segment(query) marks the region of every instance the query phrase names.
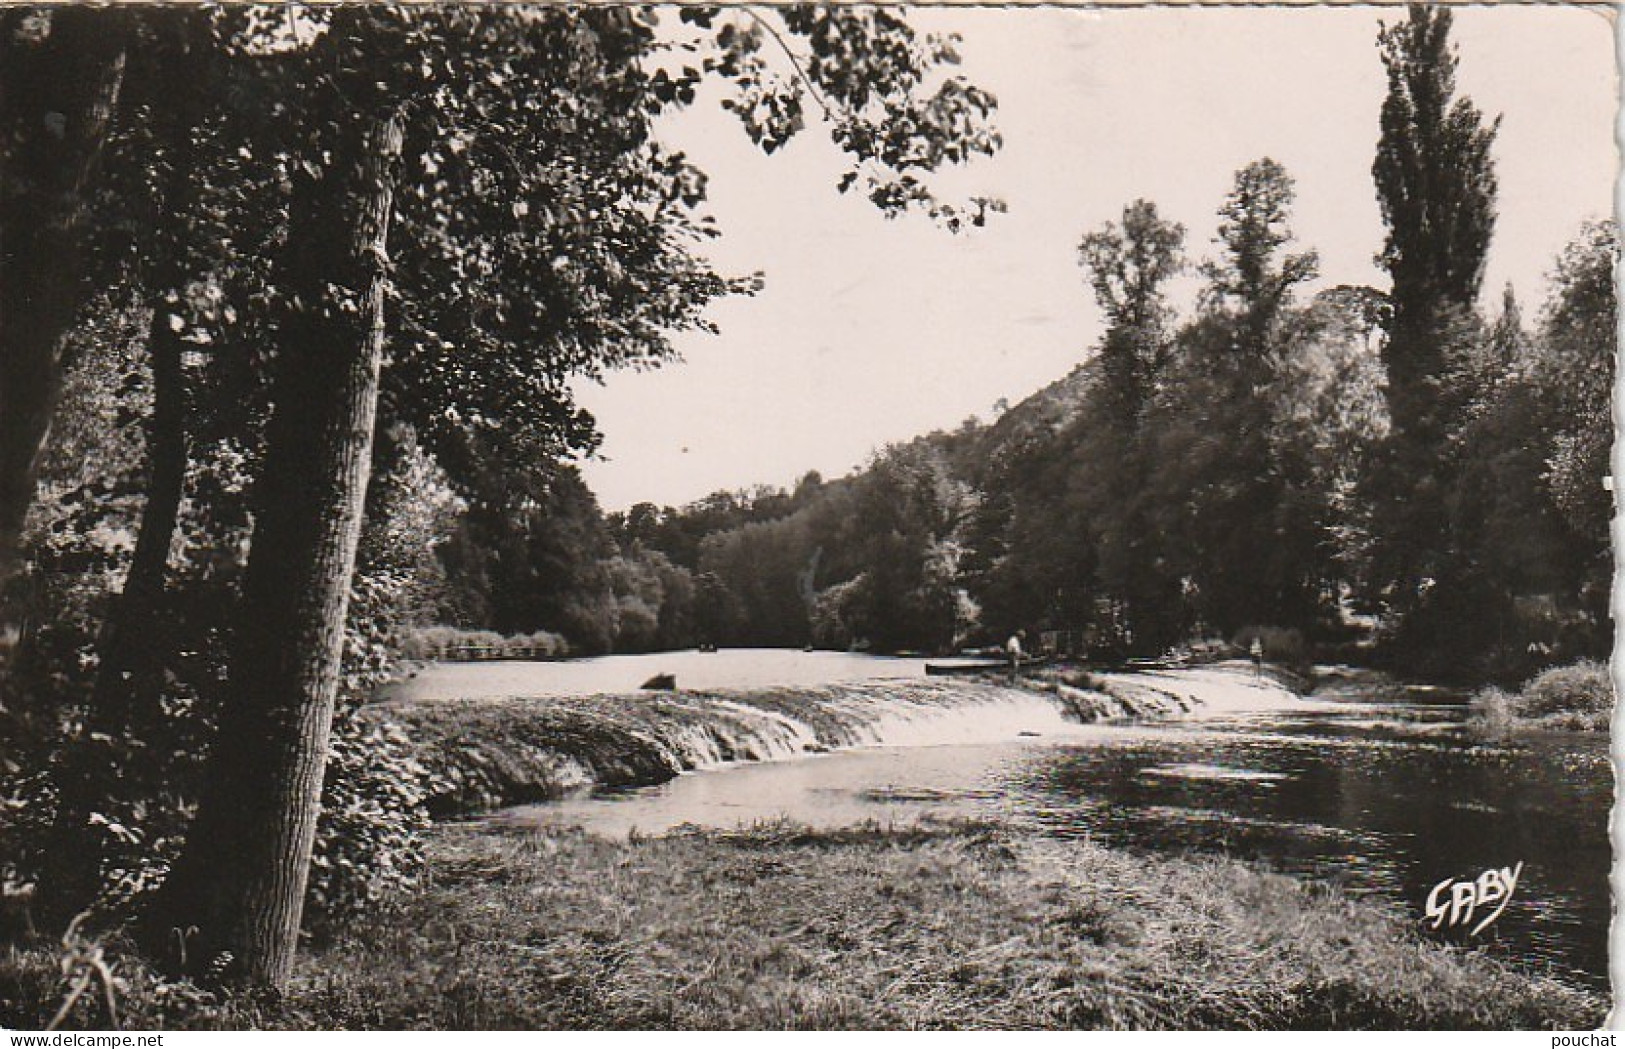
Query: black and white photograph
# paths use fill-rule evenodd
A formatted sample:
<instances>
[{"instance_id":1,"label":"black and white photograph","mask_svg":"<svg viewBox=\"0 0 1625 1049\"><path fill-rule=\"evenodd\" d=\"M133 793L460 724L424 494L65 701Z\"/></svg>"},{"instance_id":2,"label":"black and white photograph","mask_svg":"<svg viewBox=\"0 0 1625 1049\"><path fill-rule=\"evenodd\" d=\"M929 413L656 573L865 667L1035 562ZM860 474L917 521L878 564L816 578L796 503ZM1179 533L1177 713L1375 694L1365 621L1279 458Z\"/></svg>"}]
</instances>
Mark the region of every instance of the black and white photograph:
<instances>
[{"instance_id":1,"label":"black and white photograph","mask_svg":"<svg viewBox=\"0 0 1625 1049\"><path fill-rule=\"evenodd\" d=\"M12 1047L70 1033L215 1031L1559 1031L1579 1046L1613 1023L1614 573L1619 9L1610 4L1141 5L448 3L0 4L0 1026Z\"/></svg>"}]
</instances>

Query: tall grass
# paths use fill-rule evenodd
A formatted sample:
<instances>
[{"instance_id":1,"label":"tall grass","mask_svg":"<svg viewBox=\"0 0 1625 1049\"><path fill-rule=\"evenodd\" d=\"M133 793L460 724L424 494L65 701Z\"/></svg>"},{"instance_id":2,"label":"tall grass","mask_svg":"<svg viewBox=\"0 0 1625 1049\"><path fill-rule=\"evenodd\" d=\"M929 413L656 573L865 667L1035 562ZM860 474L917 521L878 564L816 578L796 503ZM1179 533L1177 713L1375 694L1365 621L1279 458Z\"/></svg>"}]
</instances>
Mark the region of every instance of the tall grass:
<instances>
[{"instance_id":1,"label":"tall grass","mask_svg":"<svg viewBox=\"0 0 1625 1049\"><path fill-rule=\"evenodd\" d=\"M156 980L140 968L127 968L120 1010L130 1027L526 1029L1315 1028L1590 1028L1601 1021L1606 1004L1596 995L1456 949L1427 943L1399 912L1221 858L1149 857L979 825L925 823L901 828L871 826L825 832L784 824L617 843L571 831L519 835L462 827L437 830L431 855L432 885L401 911L356 927L348 938L303 960L291 993L279 1002L213 996ZM64 988L52 957L32 954L0 959L0 1025L38 1027L61 1005ZM97 1003L82 998L70 1025L102 1026Z\"/></svg>"},{"instance_id":2,"label":"tall grass","mask_svg":"<svg viewBox=\"0 0 1625 1049\"><path fill-rule=\"evenodd\" d=\"M1497 733L1506 733L1518 725L1517 696L1495 686L1487 686L1475 694L1469 702L1469 716L1472 723L1482 729Z\"/></svg>"}]
</instances>

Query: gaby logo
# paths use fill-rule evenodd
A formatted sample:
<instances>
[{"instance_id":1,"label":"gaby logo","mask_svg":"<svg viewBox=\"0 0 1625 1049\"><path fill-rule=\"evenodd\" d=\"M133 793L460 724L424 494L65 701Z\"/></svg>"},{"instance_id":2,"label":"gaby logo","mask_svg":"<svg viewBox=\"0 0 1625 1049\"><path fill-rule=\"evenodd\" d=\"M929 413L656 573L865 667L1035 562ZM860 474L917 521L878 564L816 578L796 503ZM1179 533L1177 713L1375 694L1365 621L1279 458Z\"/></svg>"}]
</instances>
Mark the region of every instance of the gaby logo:
<instances>
[{"instance_id":1,"label":"gaby logo","mask_svg":"<svg viewBox=\"0 0 1625 1049\"><path fill-rule=\"evenodd\" d=\"M1433 887L1426 900L1426 915L1432 929L1454 928L1472 921L1477 912L1493 907L1469 932L1474 937L1499 918L1513 895L1524 865L1521 860L1514 867L1486 870L1474 879L1447 878Z\"/></svg>"}]
</instances>

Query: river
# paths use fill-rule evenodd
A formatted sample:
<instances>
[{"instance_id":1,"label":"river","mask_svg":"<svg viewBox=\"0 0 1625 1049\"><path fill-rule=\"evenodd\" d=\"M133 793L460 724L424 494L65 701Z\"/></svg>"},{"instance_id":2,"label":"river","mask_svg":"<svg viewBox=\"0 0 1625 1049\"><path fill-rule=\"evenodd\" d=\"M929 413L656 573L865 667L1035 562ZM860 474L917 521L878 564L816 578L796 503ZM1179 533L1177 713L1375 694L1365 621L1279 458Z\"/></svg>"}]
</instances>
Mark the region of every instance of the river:
<instances>
[{"instance_id":1,"label":"river","mask_svg":"<svg viewBox=\"0 0 1625 1049\"><path fill-rule=\"evenodd\" d=\"M1463 931L1428 933L1510 955L1597 988L1607 988L1612 777L1606 738L1584 733L1526 733L1491 739L1467 726L1459 697L1427 692L1419 703L1345 690L1336 702L1305 703L1301 708L1225 712L1167 723L1043 726L1042 736L926 747L871 747L789 761L738 765L686 775L657 787L508 810L496 819L519 825L577 825L608 835L663 832L685 824L723 828L782 818L823 827L873 820L885 824L940 817L994 820L1061 837L1084 836L1131 849L1168 853L1217 852L1397 902L1425 926L1424 901L1439 882L1523 864L1512 900L1498 919L1470 941ZM874 664L873 675L898 676L901 664ZM642 664L617 671L621 679L644 672ZM771 683L738 671L741 684ZM780 653L786 667L807 653Z\"/></svg>"},{"instance_id":2,"label":"river","mask_svg":"<svg viewBox=\"0 0 1625 1049\"><path fill-rule=\"evenodd\" d=\"M682 651L597 657L544 662L508 661L429 664L409 679L385 687L381 698L407 700L465 698L518 695L541 696L573 696L632 691L657 674L672 674L682 688L704 689L812 685L851 681L924 676L925 660L839 652L774 649L729 649L718 652Z\"/></svg>"}]
</instances>

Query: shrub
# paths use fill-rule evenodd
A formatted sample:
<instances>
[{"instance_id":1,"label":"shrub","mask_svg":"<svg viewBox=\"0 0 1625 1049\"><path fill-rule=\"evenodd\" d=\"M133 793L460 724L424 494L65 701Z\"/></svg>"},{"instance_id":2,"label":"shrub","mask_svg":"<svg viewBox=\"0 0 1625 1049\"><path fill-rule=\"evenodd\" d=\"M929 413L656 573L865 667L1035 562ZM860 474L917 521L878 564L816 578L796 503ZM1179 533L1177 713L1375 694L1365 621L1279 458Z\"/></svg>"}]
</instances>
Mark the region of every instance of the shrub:
<instances>
[{"instance_id":1,"label":"shrub","mask_svg":"<svg viewBox=\"0 0 1625 1049\"><path fill-rule=\"evenodd\" d=\"M528 634L505 636L489 630L467 630L450 626L437 625L417 628L407 632L400 645L403 658L423 660L440 658L449 650L469 648L487 650L487 654L495 656L532 655L544 658L562 657L569 654L569 646L563 635L543 630Z\"/></svg>"},{"instance_id":2,"label":"shrub","mask_svg":"<svg viewBox=\"0 0 1625 1049\"><path fill-rule=\"evenodd\" d=\"M1525 685L1518 703L1518 713L1527 717L1540 717L1557 714L1608 715L1614 704L1614 691L1609 669L1606 665L1590 660L1582 660L1574 664L1552 668L1538 674Z\"/></svg>"},{"instance_id":3,"label":"shrub","mask_svg":"<svg viewBox=\"0 0 1625 1049\"><path fill-rule=\"evenodd\" d=\"M561 634L540 630L527 635L518 635L513 640L523 646L536 650L537 654L547 657L562 657L569 654L569 645Z\"/></svg>"},{"instance_id":4,"label":"shrub","mask_svg":"<svg viewBox=\"0 0 1625 1049\"><path fill-rule=\"evenodd\" d=\"M1547 669L1529 681L1520 694L1509 694L1496 687L1484 688L1470 702L1471 716L1475 724L1497 730L1506 730L1519 721L1537 723L1539 728L1584 731L1607 731L1614 701L1614 692L1608 666L1584 659L1574 664Z\"/></svg>"},{"instance_id":5,"label":"shrub","mask_svg":"<svg viewBox=\"0 0 1625 1049\"><path fill-rule=\"evenodd\" d=\"M409 742L396 727L344 716L335 726L323 791L321 818L312 863L305 919L307 928L320 934L364 912L375 911L401 892L416 886L423 867L422 832L430 826L426 803L432 786L430 773L415 759Z\"/></svg>"},{"instance_id":6,"label":"shrub","mask_svg":"<svg viewBox=\"0 0 1625 1049\"><path fill-rule=\"evenodd\" d=\"M1516 697L1497 687L1491 686L1481 690L1473 696L1469 704L1470 719L1475 725L1494 731L1505 731L1511 727L1515 719Z\"/></svg>"}]
</instances>

